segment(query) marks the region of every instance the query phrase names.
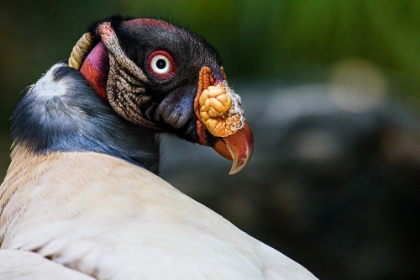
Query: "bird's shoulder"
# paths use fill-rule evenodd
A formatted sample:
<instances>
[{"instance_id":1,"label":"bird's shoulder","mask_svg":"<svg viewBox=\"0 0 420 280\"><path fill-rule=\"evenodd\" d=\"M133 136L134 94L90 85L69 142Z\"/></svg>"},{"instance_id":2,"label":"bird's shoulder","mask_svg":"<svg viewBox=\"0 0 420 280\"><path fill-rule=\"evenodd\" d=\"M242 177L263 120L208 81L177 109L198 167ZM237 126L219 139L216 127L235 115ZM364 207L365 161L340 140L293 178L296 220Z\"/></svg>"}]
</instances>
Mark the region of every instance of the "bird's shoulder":
<instances>
[{"instance_id":1,"label":"bird's shoulder","mask_svg":"<svg viewBox=\"0 0 420 280\"><path fill-rule=\"evenodd\" d=\"M35 253L17 250L12 250L4 249L0 251L0 279L12 279L16 280L35 279L46 279L79 280L91 280L95 279L87 275L71 269L42 257Z\"/></svg>"},{"instance_id":2,"label":"bird's shoulder","mask_svg":"<svg viewBox=\"0 0 420 280\"><path fill-rule=\"evenodd\" d=\"M156 175L140 167L109 155L90 152L68 152L34 156L23 154L13 156L18 163L12 164L1 190L11 195L2 209L0 228L3 237L2 248L16 249L35 252L54 261L95 277L129 279L133 273L151 278L199 278L217 274L221 278L231 278L235 275L244 275L244 279L258 279L279 271L294 270L298 265L288 258L244 233L221 216L185 195ZM26 164L19 167L20 157L26 157Z\"/></svg>"}]
</instances>

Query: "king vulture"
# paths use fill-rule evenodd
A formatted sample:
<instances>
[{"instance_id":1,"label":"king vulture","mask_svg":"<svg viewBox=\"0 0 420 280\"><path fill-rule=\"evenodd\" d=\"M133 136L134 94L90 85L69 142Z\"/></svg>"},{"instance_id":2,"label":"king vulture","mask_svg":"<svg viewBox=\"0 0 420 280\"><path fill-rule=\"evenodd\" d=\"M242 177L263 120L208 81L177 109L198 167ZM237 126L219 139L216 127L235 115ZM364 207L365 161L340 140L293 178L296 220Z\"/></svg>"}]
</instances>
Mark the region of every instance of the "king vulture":
<instances>
[{"instance_id":1,"label":"king vulture","mask_svg":"<svg viewBox=\"0 0 420 280\"><path fill-rule=\"evenodd\" d=\"M185 195L156 175L159 169L159 143L161 133L168 133L191 142L211 147L224 157L233 161L231 175L243 169L251 157L253 149L253 135L244 117L240 98L229 86L218 54L205 40L193 33L161 20L149 19L133 19L115 16L93 23L74 47L69 60L56 63L28 90L12 115L12 161L0 190L0 279L316 279L313 275L296 262L243 232L216 213ZM203 168L207 168L203 157Z\"/></svg>"}]
</instances>

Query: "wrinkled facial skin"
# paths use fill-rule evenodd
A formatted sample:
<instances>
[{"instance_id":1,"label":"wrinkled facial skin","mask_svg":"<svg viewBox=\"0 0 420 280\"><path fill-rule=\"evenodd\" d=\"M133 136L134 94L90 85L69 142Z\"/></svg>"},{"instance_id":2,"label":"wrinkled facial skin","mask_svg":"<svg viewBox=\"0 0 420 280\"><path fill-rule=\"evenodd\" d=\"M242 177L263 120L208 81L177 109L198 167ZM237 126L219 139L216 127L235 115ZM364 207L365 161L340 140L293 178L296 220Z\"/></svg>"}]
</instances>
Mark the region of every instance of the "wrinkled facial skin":
<instances>
[{"instance_id":1,"label":"wrinkled facial skin","mask_svg":"<svg viewBox=\"0 0 420 280\"><path fill-rule=\"evenodd\" d=\"M196 142L196 132L193 105L194 100L197 94L198 82L198 74L203 65L207 66L211 69L214 79L221 81L225 78L220 68L221 62L217 52L206 42L200 37L188 31L176 28L166 23L153 20L138 19L117 24L110 22L117 36L122 50L143 72L149 81L141 85L147 94L138 93L130 106L138 106L135 111L143 113L143 118L157 125L151 128L168 131L188 140ZM155 74L150 66L150 56L156 51L163 51L169 55L173 64L173 73L164 77Z\"/></svg>"},{"instance_id":2,"label":"wrinkled facial skin","mask_svg":"<svg viewBox=\"0 0 420 280\"><path fill-rule=\"evenodd\" d=\"M217 53L204 39L193 33L159 20L145 19L124 20L118 16L94 23L90 28L90 35L81 38L93 37L92 49L88 50L80 69L81 73L95 90L117 113L128 121L140 126L159 132L171 133L188 141L212 147L220 154L233 162L231 175L243 169L252 156L253 146L253 134L243 115L240 97L232 91L228 85L220 59Z\"/></svg>"}]
</instances>

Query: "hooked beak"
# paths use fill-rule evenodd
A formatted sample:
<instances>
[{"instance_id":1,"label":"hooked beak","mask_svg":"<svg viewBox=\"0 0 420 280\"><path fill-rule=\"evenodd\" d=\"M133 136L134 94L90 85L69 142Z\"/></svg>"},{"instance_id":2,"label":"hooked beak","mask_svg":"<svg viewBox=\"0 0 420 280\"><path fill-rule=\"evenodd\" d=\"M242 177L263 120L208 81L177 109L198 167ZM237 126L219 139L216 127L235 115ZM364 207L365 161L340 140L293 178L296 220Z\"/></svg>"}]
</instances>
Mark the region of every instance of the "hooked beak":
<instances>
[{"instance_id":1,"label":"hooked beak","mask_svg":"<svg viewBox=\"0 0 420 280\"><path fill-rule=\"evenodd\" d=\"M204 66L200 72L198 91L194 104L194 110L198 119L196 122L197 142L202 145L211 146L214 150L227 159L232 161L232 167L229 173L231 175L236 174L244 168L250 160L253 154L254 142L253 134L249 125L245 120L241 106L241 101L239 96L231 90L227 83L226 77L223 72L223 67L221 70L225 79L217 81L212 74L210 68ZM209 133L212 135L211 140L205 136Z\"/></svg>"},{"instance_id":2,"label":"hooked beak","mask_svg":"<svg viewBox=\"0 0 420 280\"><path fill-rule=\"evenodd\" d=\"M229 173L231 175L235 174L241 171L247 165L251 158L253 153L254 145L254 140L252 131L250 127L246 121L244 126L241 130L234 134L227 137L221 138L217 138L216 142L213 144L212 148L222 156L227 159L232 161L232 165L231 169Z\"/></svg>"}]
</instances>

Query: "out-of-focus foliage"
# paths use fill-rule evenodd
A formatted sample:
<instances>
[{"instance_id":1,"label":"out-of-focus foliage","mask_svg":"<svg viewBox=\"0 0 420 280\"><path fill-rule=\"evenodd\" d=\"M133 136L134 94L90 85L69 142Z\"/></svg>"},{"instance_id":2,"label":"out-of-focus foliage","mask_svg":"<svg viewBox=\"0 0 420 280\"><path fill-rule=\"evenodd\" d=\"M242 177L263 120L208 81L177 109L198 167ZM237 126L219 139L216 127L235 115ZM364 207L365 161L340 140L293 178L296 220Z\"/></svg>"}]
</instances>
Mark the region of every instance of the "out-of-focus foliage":
<instances>
[{"instance_id":1,"label":"out-of-focus foliage","mask_svg":"<svg viewBox=\"0 0 420 280\"><path fill-rule=\"evenodd\" d=\"M2 84L2 90L15 89L32 82L56 60L65 58L74 43L89 23L96 19L116 13L126 15L159 17L171 20L190 28L203 36L219 49L230 76L249 78L276 78L286 82L308 80L320 80L325 79L329 65L348 57L356 57L370 61L388 73L393 74L400 93L419 97L418 89L420 85L420 2L415 0L371 0L367 1L361 0L320 0L316 1L304 0L276 0L245 1L222 0L213 1L125 0L114 1L106 0L80 1L40 1L20 0L4 2L0 7L0 33L3 39L0 48ZM1 99L8 98L16 100L15 92L1 95Z\"/></svg>"}]
</instances>

